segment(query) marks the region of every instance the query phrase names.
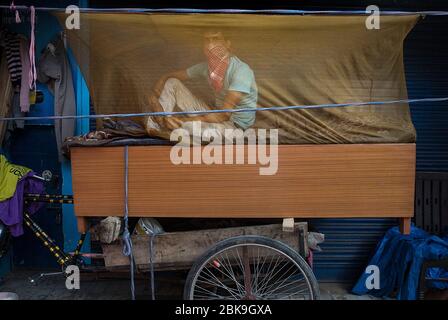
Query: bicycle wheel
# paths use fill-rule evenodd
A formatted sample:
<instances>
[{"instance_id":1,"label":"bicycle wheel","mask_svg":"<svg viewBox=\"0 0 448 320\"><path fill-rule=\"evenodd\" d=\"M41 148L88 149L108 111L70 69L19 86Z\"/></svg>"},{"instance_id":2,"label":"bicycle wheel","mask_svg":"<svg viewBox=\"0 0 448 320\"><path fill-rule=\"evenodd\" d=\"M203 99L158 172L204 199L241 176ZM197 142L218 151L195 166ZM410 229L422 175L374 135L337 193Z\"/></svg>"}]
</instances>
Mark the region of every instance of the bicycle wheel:
<instances>
[{"instance_id":1,"label":"bicycle wheel","mask_svg":"<svg viewBox=\"0 0 448 320\"><path fill-rule=\"evenodd\" d=\"M307 300L319 299L319 289L318 284L310 267L300 255L290 247L279 241L260 236L238 236L221 241L211 248L201 257L195 263L189 272L184 290L184 300L286 300L290 299Z\"/></svg>"}]
</instances>

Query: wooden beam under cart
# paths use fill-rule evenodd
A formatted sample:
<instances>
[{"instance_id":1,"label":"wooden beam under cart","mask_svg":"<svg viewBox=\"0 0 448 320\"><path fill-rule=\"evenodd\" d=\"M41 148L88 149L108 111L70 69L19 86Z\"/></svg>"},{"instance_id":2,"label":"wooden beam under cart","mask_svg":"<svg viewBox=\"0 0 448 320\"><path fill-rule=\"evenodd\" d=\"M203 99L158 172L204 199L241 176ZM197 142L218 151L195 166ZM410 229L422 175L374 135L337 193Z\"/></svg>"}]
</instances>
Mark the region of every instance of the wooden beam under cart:
<instances>
[{"instance_id":1,"label":"wooden beam under cart","mask_svg":"<svg viewBox=\"0 0 448 320\"><path fill-rule=\"evenodd\" d=\"M246 235L255 235L268 237L272 239L278 240L288 245L299 253L300 247L298 246L303 246L304 252L308 253L307 240L307 222L296 222L294 232L283 232L281 224L214 229L193 231L166 233L161 234L155 237L154 244L155 253L154 256L154 266L156 270L175 270L188 269L207 250L218 242L235 236ZM108 268L115 268L129 265L129 258L122 255L122 244L118 241L113 244L103 244L102 246L105 265ZM132 237L135 262L140 270L147 270L149 258L149 236L145 235L135 235ZM299 244L299 231L302 231L305 236L302 244Z\"/></svg>"}]
</instances>

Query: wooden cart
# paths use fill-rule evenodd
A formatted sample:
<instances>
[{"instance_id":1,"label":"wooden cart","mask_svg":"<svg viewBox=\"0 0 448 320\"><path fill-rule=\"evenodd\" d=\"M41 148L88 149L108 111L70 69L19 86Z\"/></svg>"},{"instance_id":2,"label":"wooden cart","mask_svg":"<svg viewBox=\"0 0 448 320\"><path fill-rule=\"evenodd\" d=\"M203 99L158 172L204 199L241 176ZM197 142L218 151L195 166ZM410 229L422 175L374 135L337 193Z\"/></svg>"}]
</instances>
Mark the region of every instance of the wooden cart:
<instances>
[{"instance_id":1,"label":"wooden cart","mask_svg":"<svg viewBox=\"0 0 448 320\"><path fill-rule=\"evenodd\" d=\"M402 231L408 234L414 210L414 196L416 153L415 144L354 144L349 145L278 145L278 173L270 176L259 175L257 165L244 164L226 165L207 165L203 164L175 165L170 161L171 146L129 146L129 217L247 218L400 218ZM79 232L86 231L85 219L89 217L114 216L124 216L124 147L110 147L80 148L71 148L74 200Z\"/></svg>"},{"instance_id":2,"label":"wooden cart","mask_svg":"<svg viewBox=\"0 0 448 320\"><path fill-rule=\"evenodd\" d=\"M402 232L409 233L414 208L415 158L415 144L355 144L351 145L278 145L278 172L274 175L260 175L258 166L253 164L215 165L196 164L176 165L170 161L171 146L127 146L127 163L124 156L125 147L77 147L71 149L74 200L79 232L86 233L88 217L123 216L125 209L125 171L127 175L128 215L133 217L234 218L284 218L284 224L291 224L292 234L284 233L279 225L162 234L153 239L157 244L153 250L149 236L134 236L135 262L140 269L191 268L186 283L184 295L186 299L224 298L235 299L317 299L319 295L318 283L304 258L306 252L294 232L306 234L299 224L294 224L294 218L359 218L380 217L399 218ZM121 247L114 245L103 245L103 255L107 267L128 265L130 260L122 255ZM246 161L248 146L234 146L234 148L245 148ZM280 268L276 273L271 268ZM289 275L289 270L297 270Z\"/></svg>"}]
</instances>

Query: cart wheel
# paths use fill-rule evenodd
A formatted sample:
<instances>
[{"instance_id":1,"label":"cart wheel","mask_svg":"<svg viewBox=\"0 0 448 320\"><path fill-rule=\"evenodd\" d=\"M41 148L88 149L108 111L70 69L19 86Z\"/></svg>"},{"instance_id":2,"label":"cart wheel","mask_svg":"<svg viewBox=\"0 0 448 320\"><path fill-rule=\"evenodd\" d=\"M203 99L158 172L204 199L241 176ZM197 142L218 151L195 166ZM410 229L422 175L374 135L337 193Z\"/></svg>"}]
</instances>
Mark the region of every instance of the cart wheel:
<instances>
[{"instance_id":1,"label":"cart wheel","mask_svg":"<svg viewBox=\"0 0 448 320\"><path fill-rule=\"evenodd\" d=\"M197 260L189 272L184 291L184 300L286 300L290 299L307 300L319 299L319 289L317 281L311 269L304 259L293 249L279 241L260 236L238 236L221 241L216 244Z\"/></svg>"}]
</instances>

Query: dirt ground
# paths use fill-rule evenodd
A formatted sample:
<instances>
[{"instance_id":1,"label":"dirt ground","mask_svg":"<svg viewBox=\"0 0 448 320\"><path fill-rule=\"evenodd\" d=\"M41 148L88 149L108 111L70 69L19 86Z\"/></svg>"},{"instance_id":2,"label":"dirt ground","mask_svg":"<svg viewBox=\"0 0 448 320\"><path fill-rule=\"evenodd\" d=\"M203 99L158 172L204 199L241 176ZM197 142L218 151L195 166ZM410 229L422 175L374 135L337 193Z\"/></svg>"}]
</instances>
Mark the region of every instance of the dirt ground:
<instances>
[{"instance_id":1,"label":"dirt ground","mask_svg":"<svg viewBox=\"0 0 448 320\"><path fill-rule=\"evenodd\" d=\"M0 292L13 292L17 294L20 300L129 300L131 296L130 289L129 273L123 273L103 274L99 277L89 274L81 275L80 290L68 290L65 285L65 277L62 275L55 275L43 278L38 281L36 285L31 284L29 278L38 276L43 271L35 270L20 270L9 274L5 277L3 282L0 286ZM156 300L181 299L186 276L186 272L160 272L156 274ZM328 300L371 300L376 298L369 296L357 296L349 293L350 284L342 283L320 283L321 299ZM148 275L139 275L135 282L136 296L137 300L151 300L150 280Z\"/></svg>"}]
</instances>

